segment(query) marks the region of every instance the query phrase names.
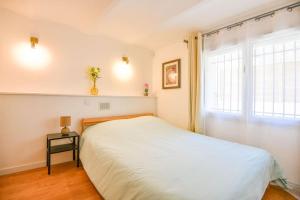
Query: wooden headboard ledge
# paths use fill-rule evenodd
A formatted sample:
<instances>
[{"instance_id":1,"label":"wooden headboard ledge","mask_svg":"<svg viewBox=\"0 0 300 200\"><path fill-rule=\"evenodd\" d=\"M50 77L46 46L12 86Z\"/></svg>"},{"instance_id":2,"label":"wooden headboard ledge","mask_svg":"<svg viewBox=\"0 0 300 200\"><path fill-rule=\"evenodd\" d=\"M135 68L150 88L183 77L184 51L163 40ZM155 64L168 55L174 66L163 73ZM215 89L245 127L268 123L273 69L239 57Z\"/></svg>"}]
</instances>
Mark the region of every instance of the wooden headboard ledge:
<instances>
[{"instance_id":1,"label":"wooden headboard ledge","mask_svg":"<svg viewBox=\"0 0 300 200\"><path fill-rule=\"evenodd\" d=\"M82 130L82 132L88 127L95 124L109 121L123 119L127 119L139 117L144 116L152 116L155 114L151 113L143 113L139 114L133 114L129 115L115 116L102 117L96 118L83 118L81 122Z\"/></svg>"}]
</instances>

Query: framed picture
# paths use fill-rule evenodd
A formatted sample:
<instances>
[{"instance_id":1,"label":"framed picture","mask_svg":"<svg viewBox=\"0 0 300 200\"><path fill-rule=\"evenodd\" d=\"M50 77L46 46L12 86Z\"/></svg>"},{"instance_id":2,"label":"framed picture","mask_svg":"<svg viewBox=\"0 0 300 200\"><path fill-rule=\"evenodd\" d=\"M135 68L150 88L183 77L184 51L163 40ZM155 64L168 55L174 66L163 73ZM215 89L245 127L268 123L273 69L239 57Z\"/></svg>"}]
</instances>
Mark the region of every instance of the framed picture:
<instances>
[{"instance_id":1,"label":"framed picture","mask_svg":"<svg viewBox=\"0 0 300 200\"><path fill-rule=\"evenodd\" d=\"M181 65L181 61L180 59L176 59L176 60L169 61L162 64L162 87L163 89L167 89L180 88L181 80L181 71L180 69Z\"/></svg>"}]
</instances>

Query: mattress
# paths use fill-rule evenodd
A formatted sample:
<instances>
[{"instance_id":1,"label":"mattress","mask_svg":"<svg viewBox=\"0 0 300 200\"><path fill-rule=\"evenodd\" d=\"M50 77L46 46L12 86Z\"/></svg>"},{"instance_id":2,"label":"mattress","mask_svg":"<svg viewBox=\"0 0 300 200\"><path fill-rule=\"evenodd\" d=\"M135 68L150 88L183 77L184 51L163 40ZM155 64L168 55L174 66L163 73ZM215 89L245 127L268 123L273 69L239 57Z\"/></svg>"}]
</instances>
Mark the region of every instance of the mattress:
<instances>
[{"instance_id":1,"label":"mattress","mask_svg":"<svg viewBox=\"0 0 300 200\"><path fill-rule=\"evenodd\" d=\"M192 200L256 200L261 199L270 181L282 178L281 172L274 158L265 150L209 137L174 127L160 118L149 116L130 119L109 121L89 127L84 131L81 141L80 157L82 164L90 179L102 196L108 200L154 199L175 200L179 199Z\"/></svg>"}]
</instances>

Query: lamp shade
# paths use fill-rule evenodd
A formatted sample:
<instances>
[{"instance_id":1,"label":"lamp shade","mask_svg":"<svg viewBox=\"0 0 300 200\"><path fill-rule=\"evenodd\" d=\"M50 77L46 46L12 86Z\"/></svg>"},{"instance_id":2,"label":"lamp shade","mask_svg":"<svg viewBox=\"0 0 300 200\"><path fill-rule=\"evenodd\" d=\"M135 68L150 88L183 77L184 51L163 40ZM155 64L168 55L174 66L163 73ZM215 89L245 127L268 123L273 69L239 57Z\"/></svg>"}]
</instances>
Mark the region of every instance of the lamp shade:
<instances>
[{"instance_id":1,"label":"lamp shade","mask_svg":"<svg viewBox=\"0 0 300 200\"><path fill-rule=\"evenodd\" d=\"M71 124L71 116L61 116L60 119L60 126L63 127L70 126Z\"/></svg>"}]
</instances>

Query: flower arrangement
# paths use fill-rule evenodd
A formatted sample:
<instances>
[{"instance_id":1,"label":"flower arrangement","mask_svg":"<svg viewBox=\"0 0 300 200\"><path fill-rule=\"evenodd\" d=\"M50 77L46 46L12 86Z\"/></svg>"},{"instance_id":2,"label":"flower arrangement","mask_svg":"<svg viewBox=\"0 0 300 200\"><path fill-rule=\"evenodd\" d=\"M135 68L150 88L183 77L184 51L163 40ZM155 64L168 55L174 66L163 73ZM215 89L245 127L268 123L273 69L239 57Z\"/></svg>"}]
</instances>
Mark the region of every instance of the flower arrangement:
<instances>
[{"instance_id":1,"label":"flower arrangement","mask_svg":"<svg viewBox=\"0 0 300 200\"><path fill-rule=\"evenodd\" d=\"M98 67L94 67L90 66L88 70L89 70L89 73L91 80L96 81L99 77L100 79L100 68Z\"/></svg>"},{"instance_id":2,"label":"flower arrangement","mask_svg":"<svg viewBox=\"0 0 300 200\"><path fill-rule=\"evenodd\" d=\"M98 67L89 66L88 69L89 78L93 81L93 86L90 91L91 93L91 95L98 95L98 88L96 86L96 82L99 77L100 79L100 68Z\"/></svg>"},{"instance_id":3,"label":"flower arrangement","mask_svg":"<svg viewBox=\"0 0 300 200\"><path fill-rule=\"evenodd\" d=\"M149 85L150 84L146 83L144 85L144 96L148 96L149 89Z\"/></svg>"}]
</instances>

